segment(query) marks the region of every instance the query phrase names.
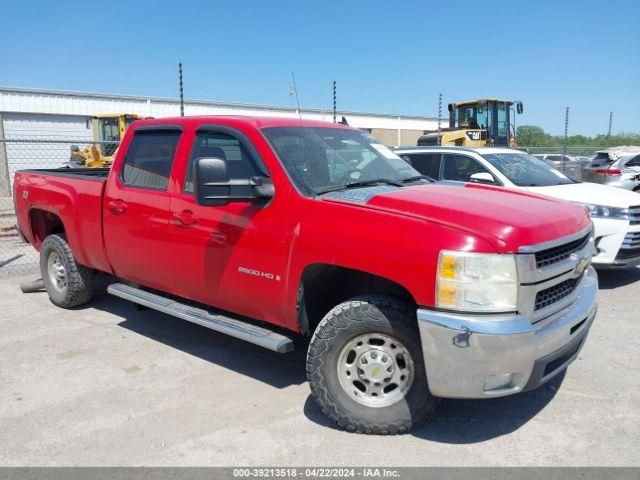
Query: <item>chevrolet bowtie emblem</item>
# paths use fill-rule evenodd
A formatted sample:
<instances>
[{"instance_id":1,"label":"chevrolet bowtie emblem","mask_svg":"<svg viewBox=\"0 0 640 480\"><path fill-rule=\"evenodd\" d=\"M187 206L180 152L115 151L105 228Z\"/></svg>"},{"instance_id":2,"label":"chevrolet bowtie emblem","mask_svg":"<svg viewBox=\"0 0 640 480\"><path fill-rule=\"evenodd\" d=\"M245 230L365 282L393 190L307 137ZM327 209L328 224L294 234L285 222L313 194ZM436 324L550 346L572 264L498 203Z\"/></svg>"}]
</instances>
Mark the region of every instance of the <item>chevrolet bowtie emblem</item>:
<instances>
[{"instance_id":1,"label":"chevrolet bowtie emblem","mask_svg":"<svg viewBox=\"0 0 640 480\"><path fill-rule=\"evenodd\" d=\"M588 266L589 264L589 259L588 257L584 257L580 259L579 260L574 270L574 273L576 277L582 275L582 274Z\"/></svg>"}]
</instances>

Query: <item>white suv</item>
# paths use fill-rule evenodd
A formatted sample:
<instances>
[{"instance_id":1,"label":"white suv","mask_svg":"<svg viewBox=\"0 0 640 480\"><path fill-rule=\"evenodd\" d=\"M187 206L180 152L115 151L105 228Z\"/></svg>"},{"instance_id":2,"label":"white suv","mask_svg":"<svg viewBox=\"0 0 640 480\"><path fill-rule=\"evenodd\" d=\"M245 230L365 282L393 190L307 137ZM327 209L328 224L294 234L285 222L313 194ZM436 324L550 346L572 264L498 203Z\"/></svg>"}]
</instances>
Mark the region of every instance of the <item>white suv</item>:
<instances>
[{"instance_id":1,"label":"white suv","mask_svg":"<svg viewBox=\"0 0 640 480\"><path fill-rule=\"evenodd\" d=\"M423 174L440 181L473 182L524 190L582 204L589 210L594 223L596 252L592 264L602 267L625 267L640 263L640 193L593 183L580 183L572 180L546 163L522 151L505 148L484 148L470 149L458 147L398 147L393 150Z\"/></svg>"}]
</instances>

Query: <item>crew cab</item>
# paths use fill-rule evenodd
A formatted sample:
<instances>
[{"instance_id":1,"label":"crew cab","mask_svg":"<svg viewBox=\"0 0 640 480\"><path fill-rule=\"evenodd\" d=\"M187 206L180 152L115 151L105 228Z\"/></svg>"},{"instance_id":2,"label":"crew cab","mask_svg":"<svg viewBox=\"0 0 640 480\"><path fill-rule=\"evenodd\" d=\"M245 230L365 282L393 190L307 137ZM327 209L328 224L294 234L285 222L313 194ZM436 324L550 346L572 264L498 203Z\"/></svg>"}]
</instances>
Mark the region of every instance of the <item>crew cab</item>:
<instances>
[{"instance_id":1,"label":"crew cab","mask_svg":"<svg viewBox=\"0 0 640 480\"><path fill-rule=\"evenodd\" d=\"M598 268L623 268L640 264L640 194L628 190L598 184L578 182L539 159L520 150L503 148L488 148L470 149L455 147L398 147L393 150L420 172L436 179L457 182L470 182L497 186L544 195L577 203L587 208L594 222L595 253L591 263Z\"/></svg>"},{"instance_id":2,"label":"crew cab","mask_svg":"<svg viewBox=\"0 0 640 480\"><path fill-rule=\"evenodd\" d=\"M328 416L348 431L376 434L404 433L431 414L440 398L488 398L513 394L537 387L563 371L577 357L596 314L597 277L589 264L593 249L592 223L584 207L532 194L476 184L453 185L429 180L368 134L344 125L293 119L242 117L186 117L136 121L128 130L109 170L28 170L16 172L14 193L19 227L25 238L40 252L42 276L51 302L66 309L91 301L95 275L101 272L118 278L107 290L117 296L282 353L306 347L306 369L313 396Z\"/></svg>"}]
</instances>

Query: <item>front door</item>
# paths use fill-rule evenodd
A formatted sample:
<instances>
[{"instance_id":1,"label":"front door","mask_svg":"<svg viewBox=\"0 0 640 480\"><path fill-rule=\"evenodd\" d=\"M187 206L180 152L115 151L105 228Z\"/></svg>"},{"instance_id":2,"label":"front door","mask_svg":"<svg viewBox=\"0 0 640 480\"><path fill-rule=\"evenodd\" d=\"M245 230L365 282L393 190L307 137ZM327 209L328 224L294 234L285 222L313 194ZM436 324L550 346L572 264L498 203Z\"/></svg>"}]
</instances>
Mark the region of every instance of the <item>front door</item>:
<instances>
[{"instance_id":1,"label":"front door","mask_svg":"<svg viewBox=\"0 0 640 480\"><path fill-rule=\"evenodd\" d=\"M173 217L169 227L175 248L174 282L176 294L201 302L256 318L282 323L282 300L284 292L287 251L285 220L286 210L283 192L277 192L274 198L266 205L243 201L221 206L203 206L196 204L192 179L193 161L199 158L220 158L226 161L229 179L246 179L264 174L257 166L255 150L248 148L248 141L240 134L228 129L221 131L210 129L196 134L180 191L175 193L170 204Z\"/></svg>"},{"instance_id":2,"label":"front door","mask_svg":"<svg viewBox=\"0 0 640 480\"><path fill-rule=\"evenodd\" d=\"M479 173L488 173L494 178L494 182L496 182L495 177L479 162L475 159L467 155L461 154L447 153L442 155L441 179L445 180L463 182L473 182L472 175Z\"/></svg>"}]
</instances>

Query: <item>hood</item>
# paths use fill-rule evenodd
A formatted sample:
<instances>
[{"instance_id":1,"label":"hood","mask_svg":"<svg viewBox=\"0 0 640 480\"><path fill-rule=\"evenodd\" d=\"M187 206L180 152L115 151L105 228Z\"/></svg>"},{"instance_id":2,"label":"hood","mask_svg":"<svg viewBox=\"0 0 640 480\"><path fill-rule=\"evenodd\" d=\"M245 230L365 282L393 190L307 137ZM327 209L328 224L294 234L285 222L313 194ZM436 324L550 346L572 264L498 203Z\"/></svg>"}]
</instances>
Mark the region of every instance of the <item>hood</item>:
<instances>
[{"instance_id":1,"label":"hood","mask_svg":"<svg viewBox=\"0 0 640 480\"><path fill-rule=\"evenodd\" d=\"M554 186L536 187L527 187L527 191L538 194L578 203L599 205L611 207L626 208L630 206L640 205L640 194L626 189L598 184L592 183L574 183Z\"/></svg>"},{"instance_id":2,"label":"hood","mask_svg":"<svg viewBox=\"0 0 640 480\"><path fill-rule=\"evenodd\" d=\"M590 218L583 207L551 198L503 188L470 184L448 184L438 182L432 184L399 188L395 187L377 187L332 193L323 197L327 201L355 204L396 214L432 221L475 234L490 242L501 253L515 252L520 246L533 245L553 240L576 233L590 226Z\"/></svg>"}]
</instances>

